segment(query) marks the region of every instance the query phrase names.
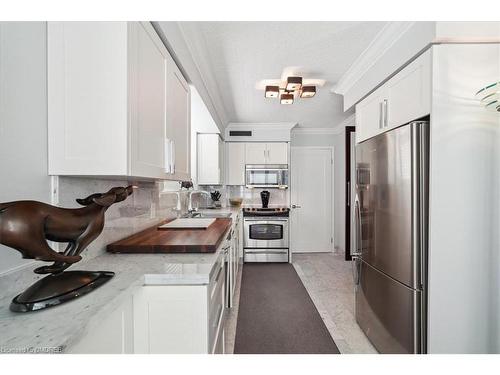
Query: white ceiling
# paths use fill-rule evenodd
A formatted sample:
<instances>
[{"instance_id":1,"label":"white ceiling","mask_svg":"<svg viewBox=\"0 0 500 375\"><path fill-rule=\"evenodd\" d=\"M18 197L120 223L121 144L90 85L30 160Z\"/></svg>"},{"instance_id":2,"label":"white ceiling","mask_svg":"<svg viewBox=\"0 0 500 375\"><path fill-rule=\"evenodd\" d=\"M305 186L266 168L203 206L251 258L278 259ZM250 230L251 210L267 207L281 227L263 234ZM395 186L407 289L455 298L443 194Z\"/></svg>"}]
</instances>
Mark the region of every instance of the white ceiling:
<instances>
[{"instance_id":1,"label":"white ceiling","mask_svg":"<svg viewBox=\"0 0 500 375\"><path fill-rule=\"evenodd\" d=\"M386 22L180 22L179 26L203 77L204 83L219 111L223 111L222 117L229 122L298 122L300 127L333 127L351 114L342 110L342 96L329 92L333 85L338 81L384 26ZM311 99L299 99L292 105L280 105L278 99L266 99L263 92L255 88L259 80L280 78L284 69L291 67L298 67L295 72L307 78L326 79L325 85L318 89L316 96Z\"/></svg>"}]
</instances>

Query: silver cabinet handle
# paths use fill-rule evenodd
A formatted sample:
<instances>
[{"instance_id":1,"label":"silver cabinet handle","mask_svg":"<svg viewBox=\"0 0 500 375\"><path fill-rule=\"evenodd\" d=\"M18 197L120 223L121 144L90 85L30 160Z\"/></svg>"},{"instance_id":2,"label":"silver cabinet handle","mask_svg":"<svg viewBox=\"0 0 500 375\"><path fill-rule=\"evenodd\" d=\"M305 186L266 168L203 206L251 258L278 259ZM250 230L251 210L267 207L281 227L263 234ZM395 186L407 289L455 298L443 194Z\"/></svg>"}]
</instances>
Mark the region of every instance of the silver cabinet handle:
<instances>
[{"instance_id":1,"label":"silver cabinet handle","mask_svg":"<svg viewBox=\"0 0 500 375\"><path fill-rule=\"evenodd\" d=\"M347 202L347 206L350 207L350 193L351 195L350 188L350 182L351 181L347 182L347 188L346 186L347 192L346 196Z\"/></svg>"},{"instance_id":2,"label":"silver cabinet handle","mask_svg":"<svg viewBox=\"0 0 500 375\"><path fill-rule=\"evenodd\" d=\"M171 144L171 161L172 165L171 169L171 173L175 174L175 168L176 170L175 162L176 164L175 157L175 143L172 139Z\"/></svg>"},{"instance_id":3,"label":"silver cabinet handle","mask_svg":"<svg viewBox=\"0 0 500 375\"><path fill-rule=\"evenodd\" d=\"M384 128L388 126L388 101L389 100L385 99L383 101L383 126Z\"/></svg>"},{"instance_id":4,"label":"silver cabinet handle","mask_svg":"<svg viewBox=\"0 0 500 375\"><path fill-rule=\"evenodd\" d=\"M171 139L167 138L165 140L164 151L165 165L164 167L165 173L174 173L174 143Z\"/></svg>"},{"instance_id":5,"label":"silver cabinet handle","mask_svg":"<svg viewBox=\"0 0 500 375\"><path fill-rule=\"evenodd\" d=\"M383 127L383 126L384 118L383 120L384 115L383 102L380 102L379 105L379 129L382 129Z\"/></svg>"},{"instance_id":6,"label":"silver cabinet handle","mask_svg":"<svg viewBox=\"0 0 500 375\"><path fill-rule=\"evenodd\" d=\"M302 207L299 205L292 204L294 205L290 206L294 209L297 209Z\"/></svg>"}]
</instances>

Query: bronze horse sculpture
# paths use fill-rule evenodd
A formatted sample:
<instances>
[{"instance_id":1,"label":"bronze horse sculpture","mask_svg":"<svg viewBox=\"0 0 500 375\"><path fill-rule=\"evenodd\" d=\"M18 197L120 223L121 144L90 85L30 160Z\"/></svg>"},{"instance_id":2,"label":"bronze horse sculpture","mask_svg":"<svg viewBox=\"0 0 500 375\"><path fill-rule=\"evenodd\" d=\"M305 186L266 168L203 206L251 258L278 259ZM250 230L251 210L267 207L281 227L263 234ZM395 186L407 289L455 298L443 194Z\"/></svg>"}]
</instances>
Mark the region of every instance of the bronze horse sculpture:
<instances>
[{"instance_id":1,"label":"bronze horse sculpture","mask_svg":"<svg viewBox=\"0 0 500 375\"><path fill-rule=\"evenodd\" d=\"M0 203L0 243L10 247L20 252L23 258L55 262L51 265L39 267L33 271L39 274L59 274L73 264L81 260L81 252L100 235L104 227L106 209L115 203L123 201L133 193L134 185L125 187L115 187L104 193L93 194L83 199L75 200L84 207L75 209L62 208L35 201L20 201ZM56 252L48 245L46 241L63 242L69 243L63 252Z\"/></svg>"}]
</instances>

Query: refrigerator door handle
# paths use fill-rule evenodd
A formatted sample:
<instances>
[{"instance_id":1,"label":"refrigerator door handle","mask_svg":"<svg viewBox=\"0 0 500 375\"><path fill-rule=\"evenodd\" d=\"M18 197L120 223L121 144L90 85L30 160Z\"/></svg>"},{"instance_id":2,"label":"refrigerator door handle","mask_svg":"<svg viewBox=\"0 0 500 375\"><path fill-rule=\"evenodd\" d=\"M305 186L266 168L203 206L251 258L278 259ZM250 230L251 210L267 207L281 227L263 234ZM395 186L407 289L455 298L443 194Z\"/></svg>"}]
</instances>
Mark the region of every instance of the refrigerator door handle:
<instances>
[{"instance_id":1,"label":"refrigerator door handle","mask_svg":"<svg viewBox=\"0 0 500 375\"><path fill-rule=\"evenodd\" d=\"M356 193L354 205L355 217L355 252L350 255L355 256L361 256L362 254L361 250L362 246L362 233L361 218L361 214L358 196Z\"/></svg>"}]
</instances>

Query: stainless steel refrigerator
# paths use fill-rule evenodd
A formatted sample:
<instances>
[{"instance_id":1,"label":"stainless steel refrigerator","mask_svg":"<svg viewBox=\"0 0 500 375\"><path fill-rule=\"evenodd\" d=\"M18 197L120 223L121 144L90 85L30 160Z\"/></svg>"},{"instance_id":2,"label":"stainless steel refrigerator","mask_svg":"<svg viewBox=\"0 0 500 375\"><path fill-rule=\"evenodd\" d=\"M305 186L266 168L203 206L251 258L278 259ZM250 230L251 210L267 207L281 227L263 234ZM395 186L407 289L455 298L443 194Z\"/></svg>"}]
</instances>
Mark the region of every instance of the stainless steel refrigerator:
<instances>
[{"instance_id":1,"label":"stainless steel refrigerator","mask_svg":"<svg viewBox=\"0 0 500 375\"><path fill-rule=\"evenodd\" d=\"M426 353L426 266L428 215L428 123L420 121L402 126L364 141L356 146L356 195L354 204L356 247L353 259L355 286L355 313L358 324L378 351L382 353Z\"/></svg>"}]
</instances>

